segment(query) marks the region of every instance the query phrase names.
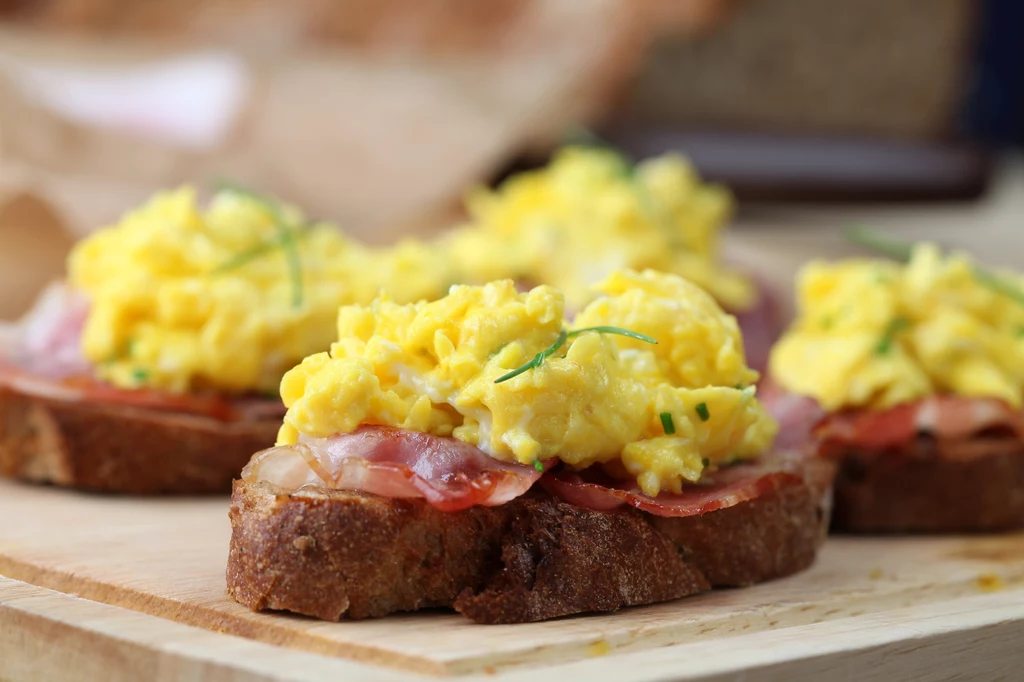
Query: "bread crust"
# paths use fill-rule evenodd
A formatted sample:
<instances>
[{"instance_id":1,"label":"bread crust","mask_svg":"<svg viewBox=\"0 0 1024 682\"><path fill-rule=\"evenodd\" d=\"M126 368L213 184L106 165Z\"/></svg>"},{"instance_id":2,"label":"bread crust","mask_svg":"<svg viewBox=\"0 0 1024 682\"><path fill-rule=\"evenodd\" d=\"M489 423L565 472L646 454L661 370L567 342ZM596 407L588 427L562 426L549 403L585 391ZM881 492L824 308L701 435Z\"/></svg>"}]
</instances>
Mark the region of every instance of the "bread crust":
<instances>
[{"instance_id":1,"label":"bread crust","mask_svg":"<svg viewBox=\"0 0 1024 682\"><path fill-rule=\"evenodd\" d=\"M30 481L101 492L136 494L195 494L228 493L232 481L256 451L274 445L279 419L259 419L225 422L208 417L120 405L93 403L87 400L67 401L25 394L0 385L0 475Z\"/></svg>"},{"instance_id":2,"label":"bread crust","mask_svg":"<svg viewBox=\"0 0 1024 682\"><path fill-rule=\"evenodd\" d=\"M336 622L345 616L357 619L431 607L450 607L479 623L521 623L586 612L614 611L624 606L654 603L699 593L716 586L744 585L794 573L810 565L825 536L829 513L829 487L796 481L754 500L699 516L672 519L658 517L624 506L611 511L596 511L569 504L538 489L499 507L475 507L455 513L441 512L420 499L390 499L356 491L303 491L289 493L269 483L235 481L231 509L232 536L226 575L228 591L236 600L254 610L286 610Z\"/></svg>"},{"instance_id":3,"label":"bread crust","mask_svg":"<svg viewBox=\"0 0 1024 682\"><path fill-rule=\"evenodd\" d=\"M867 452L851 450L839 456L840 465L835 484L835 506L832 529L839 532L868 533L963 533L1007 531L1024 528L1024 448L1015 442L1006 450L964 459L957 459L940 456L933 442L922 440L911 449L897 452Z\"/></svg>"}]
</instances>

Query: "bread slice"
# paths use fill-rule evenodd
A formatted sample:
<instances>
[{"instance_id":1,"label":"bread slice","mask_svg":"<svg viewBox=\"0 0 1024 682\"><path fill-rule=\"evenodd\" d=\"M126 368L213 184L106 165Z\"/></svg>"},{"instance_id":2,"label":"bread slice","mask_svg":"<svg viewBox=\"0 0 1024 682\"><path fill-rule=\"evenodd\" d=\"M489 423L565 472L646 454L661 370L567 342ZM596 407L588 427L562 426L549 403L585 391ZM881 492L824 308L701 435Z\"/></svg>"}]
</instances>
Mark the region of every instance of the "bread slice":
<instances>
[{"instance_id":1,"label":"bread slice","mask_svg":"<svg viewBox=\"0 0 1024 682\"><path fill-rule=\"evenodd\" d=\"M0 475L93 491L138 494L193 494L228 493L232 480L255 452L274 444L280 418L224 422L208 417L121 405L96 403L85 400L69 401L25 394L0 385Z\"/></svg>"},{"instance_id":2,"label":"bread slice","mask_svg":"<svg viewBox=\"0 0 1024 682\"><path fill-rule=\"evenodd\" d=\"M921 438L911 449L898 452L869 453L853 450L842 455L835 485L835 507L833 517L833 530L844 532L875 533L946 533L1003 531L1024 528L1024 451L1018 443L1012 442L981 455L957 459L941 456L934 441Z\"/></svg>"},{"instance_id":3,"label":"bread slice","mask_svg":"<svg viewBox=\"0 0 1024 682\"><path fill-rule=\"evenodd\" d=\"M720 587L742 586L791 574L810 565L826 535L830 499L827 486L809 482L789 482L779 489L733 507L687 518L661 518L624 506L611 511L595 511L570 504L537 489L500 507L475 507L455 513L442 512L419 499L391 499L354 491L303 490L291 494L269 483L235 481L230 516L233 529L227 571L227 588L236 600L254 610L286 610L334 622L345 616L358 619L430 607L449 607L480 623L523 623L583 612L613 611L621 607L665 601Z\"/></svg>"}]
</instances>

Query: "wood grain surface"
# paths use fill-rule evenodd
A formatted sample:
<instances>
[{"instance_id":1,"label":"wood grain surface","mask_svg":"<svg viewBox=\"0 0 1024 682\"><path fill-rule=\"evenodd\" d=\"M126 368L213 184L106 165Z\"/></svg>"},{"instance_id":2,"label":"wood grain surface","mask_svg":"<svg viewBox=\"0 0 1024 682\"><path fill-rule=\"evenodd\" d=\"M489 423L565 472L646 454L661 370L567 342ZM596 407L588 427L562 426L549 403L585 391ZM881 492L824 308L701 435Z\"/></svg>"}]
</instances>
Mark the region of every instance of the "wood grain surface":
<instances>
[{"instance_id":1,"label":"wood grain surface","mask_svg":"<svg viewBox=\"0 0 1024 682\"><path fill-rule=\"evenodd\" d=\"M524 626L480 626L452 613L428 612L356 622L326 623L284 614L256 614L233 602L224 591L224 571L229 533L226 499L140 501L136 499L104 497L5 483L0 484L0 517L19 520L0 529L0 574L36 585L184 623L291 648L438 675L463 675L526 665L553 664L613 653L648 650L684 642L706 641L767 630L879 613L898 608L924 607L988 591L1014 593L1024 582L1024 536L957 538L837 538L829 542L816 565L804 574L747 589L718 591L703 596L647 607L627 609L613 615L568 618Z\"/></svg>"},{"instance_id":2,"label":"wood grain surface","mask_svg":"<svg viewBox=\"0 0 1024 682\"><path fill-rule=\"evenodd\" d=\"M459 677L460 682L555 682L581 678L592 682L660 682L668 680L700 680L758 682L829 679L874 682L886 680L1013 679L1019 671L1019 642L1024 633L1024 589L889 611L828 622L663 647L651 650L595 657L538 668L524 667ZM327 680L360 680L368 682L410 682L430 677L285 649L188 626L0 577L0 680L7 682L68 681L81 682L118 682L158 680L273 682Z\"/></svg>"}]
</instances>

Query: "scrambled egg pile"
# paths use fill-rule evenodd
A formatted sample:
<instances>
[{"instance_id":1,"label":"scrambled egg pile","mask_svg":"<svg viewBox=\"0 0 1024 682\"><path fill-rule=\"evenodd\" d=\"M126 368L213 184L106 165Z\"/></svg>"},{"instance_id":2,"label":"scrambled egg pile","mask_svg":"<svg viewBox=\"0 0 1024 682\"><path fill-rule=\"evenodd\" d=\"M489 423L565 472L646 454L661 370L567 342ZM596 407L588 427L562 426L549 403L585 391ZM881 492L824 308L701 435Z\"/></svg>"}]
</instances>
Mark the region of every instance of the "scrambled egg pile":
<instances>
[{"instance_id":1,"label":"scrambled egg pile","mask_svg":"<svg viewBox=\"0 0 1024 682\"><path fill-rule=\"evenodd\" d=\"M275 392L282 374L308 354L327 348L333 339L337 308L343 303L372 301L385 284L395 300L410 301L443 295L452 277L429 249L418 243L402 243L386 251L373 251L345 239L338 230L324 224L309 225L298 211L237 190L219 192L204 212L197 205L194 190L188 187L160 194L116 223L80 242L69 257L69 282L89 296L92 305L83 336L83 350L101 378L122 388L149 386L180 392L211 388L221 392Z\"/></svg>"},{"instance_id":2,"label":"scrambled egg pile","mask_svg":"<svg viewBox=\"0 0 1024 682\"><path fill-rule=\"evenodd\" d=\"M744 310L754 303L755 291L750 281L720 264L718 237L732 210L731 195L722 187L704 184L684 158L669 155L632 165L616 152L604 148L570 147L560 151L546 168L512 176L496 190L480 189L466 199L471 223L442 240L441 247L462 275L462 283L481 283L504 278L554 286L562 291L571 310L579 310L594 297L593 285L618 269L652 269L680 274L697 283L729 310Z\"/></svg>"},{"instance_id":3,"label":"scrambled egg pile","mask_svg":"<svg viewBox=\"0 0 1024 682\"><path fill-rule=\"evenodd\" d=\"M1024 280L1009 274L980 273L967 256L960 254L944 256L934 244L916 245L908 263L857 259L836 263L813 262L804 267L798 281L798 319L773 350L770 372L788 390L816 398L828 411L849 407L886 408L936 393L998 397L1019 408L1024 396L1024 306L1011 292L1024 292Z\"/></svg>"},{"instance_id":4,"label":"scrambled egg pile","mask_svg":"<svg viewBox=\"0 0 1024 682\"><path fill-rule=\"evenodd\" d=\"M362 424L388 425L462 439L497 459L535 465L554 457L577 469L602 463L613 476L636 479L644 492L654 496L661 490L679 492L684 481L698 481L704 467L762 454L771 443L777 427L754 396L757 373L746 366L738 326L704 291L675 275L627 271L613 274L597 287L601 295L566 326L563 295L550 285L519 293L510 279L479 286L456 285L440 300L401 305L384 296L369 305L342 306L338 315L338 339L327 353L313 354L285 375L280 390L288 410L278 444L296 443L301 434L319 438L352 431ZM621 335L625 331L650 338L646 340Z\"/></svg>"}]
</instances>

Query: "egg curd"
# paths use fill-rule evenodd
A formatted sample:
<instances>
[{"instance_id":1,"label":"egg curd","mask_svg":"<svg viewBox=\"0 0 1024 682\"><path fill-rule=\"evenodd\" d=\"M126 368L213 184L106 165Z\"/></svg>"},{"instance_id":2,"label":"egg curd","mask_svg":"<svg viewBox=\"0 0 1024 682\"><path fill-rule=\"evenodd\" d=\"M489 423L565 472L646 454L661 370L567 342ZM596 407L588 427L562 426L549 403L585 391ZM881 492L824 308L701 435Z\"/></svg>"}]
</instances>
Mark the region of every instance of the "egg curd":
<instances>
[{"instance_id":1,"label":"egg curd","mask_svg":"<svg viewBox=\"0 0 1024 682\"><path fill-rule=\"evenodd\" d=\"M966 254L943 255L935 245L923 244L914 247L908 263L858 259L834 263L814 262L805 266L798 278L798 318L773 350L770 366L771 375L788 390L816 398L826 410L857 407L882 409L937 393L995 397L1021 408L1024 388L1024 305L1006 290L1024 291L1024 281L1016 275L980 272Z\"/></svg>"},{"instance_id":2,"label":"egg curd","mask_svg":"<svg viewBox=\"0 0 1024 682\"><path fill-rule=\"evenodd\" d=\"M402 305L384 295L368 305L343 306L337 316L338 339L329 351L309 356L282 378L281 393L288 411L278 437L280 445L297 443L301 436L324 437L350 432L364 424L387 425L461 439L498 459L540 466L553 457L578 470L599 463L615 476L636 479L644 492L652 496L663 490L679 492L685 481L697 481L705 467L760 455L770 446L777 428L755 397L756 372L746 365L738 325L702 289L672 274L626 271L614 273L596 288L600 296L566 326L564 294L548 285L521 294L510 279L479 286L456 285L441 300ZM649 337L648 341L622 336L624 330Z\"/></svg>"},{"instance_id":3,"label":"egg curd","mask_svg":"<svg viewBox=\"0 0 1024 682\"><path fill-rule=\"evenodd\" d=\"M724 267L719 258L719 234L734 209L731 197L726 188L702 183L690 165L681 156L669 155L639 163L635 167L614 151L605 148L569 147L559 152L547 168L513 175L496 190L479 189L469 195L466 203L470 223L441 241L444 252L454 261L465 282L484 282L505 278L555 286L563 293L570 310L579 310L596 295L592 286L618 269L652 269L680 274L701 286L729 310L744 310L752 305L757 294L749 279Z\"/></svg>"},{"instance_id":4,"label":"egg curd","mask_svg":"<svg viewBox=\"0 0 1024 682\"><path fill-rule=\"evenodd\" d=\"M325 224L308 224L299 211L238 190L217 193L205 211L198 208L194 189L186 187L159 194L112 226L99 231L78 244L69 257L69 281L86 294L92 303L82 339L84 354L94 365L98 377L124 389L146 386L177 392L211 389L224 393L275 392L283 372L309 354L327 348L333 339L338 306L344 303L372 301L386 283L393 300L408 301L443 295L452 277L429 249L420 244L402 244L387 250L372 250L346 239L337 229Z\"/></svg>"}]
</instances>

